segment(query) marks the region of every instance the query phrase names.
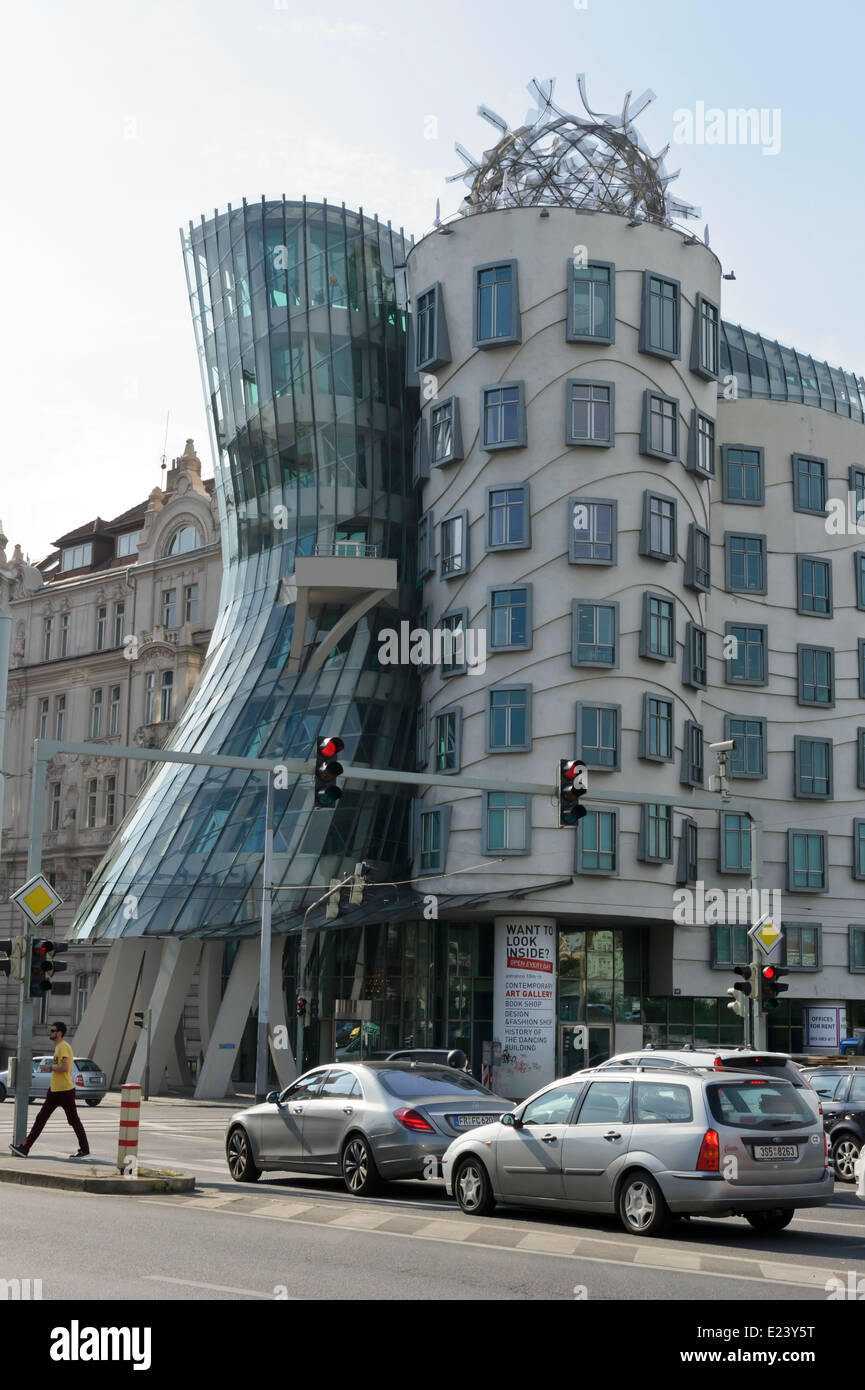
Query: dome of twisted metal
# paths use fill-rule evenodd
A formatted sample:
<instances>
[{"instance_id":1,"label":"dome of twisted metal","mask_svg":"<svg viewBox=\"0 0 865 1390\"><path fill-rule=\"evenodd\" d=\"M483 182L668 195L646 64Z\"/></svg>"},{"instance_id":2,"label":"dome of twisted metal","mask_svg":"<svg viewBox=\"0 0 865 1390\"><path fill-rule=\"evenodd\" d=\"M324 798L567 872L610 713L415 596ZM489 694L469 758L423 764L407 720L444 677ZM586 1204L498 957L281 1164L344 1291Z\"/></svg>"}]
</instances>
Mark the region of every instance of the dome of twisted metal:
<instances>
[{"instance_id":1,"label":"dome of twisted metal","mask_svg":"<svg viewBox=\"0 0 865 1390\"><path fill-rule=\"evenodd\" d=\"M670 194L668 187L680 172L667 173L663 162L670 145L653 155L635 127L634 120L656 97L649 89L633 102L628 91L620 114L612 115L592 111L588 103L584 73L577 75L577 84L586 116L577 116L562 109L553 99L554 81L533 79L527 88L537 103L522 126L512 130L505 120L483 105L477 112L501 133L497 144L476 160L458 142L454 147L466 165L464 172L449 177L448 182L463 180L470 190L460 211L465 215L496 208L538 205L570 207L604 211L670 225L675 216L698 217L700 209Z\"/></svg>"}]
</instances>

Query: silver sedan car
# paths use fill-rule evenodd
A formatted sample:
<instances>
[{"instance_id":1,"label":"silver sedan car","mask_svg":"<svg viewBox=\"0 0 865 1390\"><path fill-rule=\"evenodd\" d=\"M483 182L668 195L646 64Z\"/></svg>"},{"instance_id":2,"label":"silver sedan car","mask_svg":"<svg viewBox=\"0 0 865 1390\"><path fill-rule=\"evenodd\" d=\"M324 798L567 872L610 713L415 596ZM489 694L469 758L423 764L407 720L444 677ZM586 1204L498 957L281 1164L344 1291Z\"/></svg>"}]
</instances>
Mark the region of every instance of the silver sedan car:
<instances>
[{"instance_id":1,"label":"silver sedan car","mask_svg":"<svg viewBox=\"0 0 865 1390\"><path fill-rule=\"evenodd\" d=\"M107 1078L96 1062L88 1058L74 1058L72 1074L76 1090L76 1100L84 1100L90 1107L98 1105L107 1093ZM43 1100L49 1092L53 1054L33 1057L31 1081L29 1089L29 1101ZM0 1102L15 1096L15 1086L10 1084L8 1069L0 1074Z\"/></svg>"},{"instance_id":2,"label":"silver sedan car","mask_svg":"<svg viewBox=\"0 0 865 1390\"><path fill-rule=\"evenodd\" d=\"M390 1061L320 1066L302 1076L281 1092L271 1092L264 1103L234 1114L229 1122L225 1151L231 1176L238 1182L254 1182L267 1170L294 1170L342 1176L351 1195L370 1196L388 1179L438 1177L443 1154L455 1137L498 1119L512 1104L488 1091L467 1073L446 1066Z\"/></svg>"}]
</instances>

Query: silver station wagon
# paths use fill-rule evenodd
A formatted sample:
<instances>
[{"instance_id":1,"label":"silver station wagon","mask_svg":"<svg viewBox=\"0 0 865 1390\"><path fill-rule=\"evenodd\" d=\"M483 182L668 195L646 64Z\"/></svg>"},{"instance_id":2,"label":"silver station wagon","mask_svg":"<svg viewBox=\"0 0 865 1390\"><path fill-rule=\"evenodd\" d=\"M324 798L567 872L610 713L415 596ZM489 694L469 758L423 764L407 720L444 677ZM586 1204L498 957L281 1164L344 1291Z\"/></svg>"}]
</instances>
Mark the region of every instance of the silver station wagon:
<instances>
[{"instance_id":1,"label":"silver station wagon","mask_svg":"<svg viewBox=\"0 0 865 1390\"><path fill-rule=\"evenodd\" d=\"M469 1216L490 1215L497 1202L551 1209L617 1214L626 1232L643 1237L663 1234L676 1218L744 1216L758 1233L777 1233L789 1224L797 1208L826 1205L834 1193L822 1124L800 1092L787 1079L738 1073L719 1074L684 1065L659 1068L647 1065L587 1073L551 1084L494 1123L455 1139L444 1154L443 1169L447 1190Z\"/></svg>"}]
</instances>

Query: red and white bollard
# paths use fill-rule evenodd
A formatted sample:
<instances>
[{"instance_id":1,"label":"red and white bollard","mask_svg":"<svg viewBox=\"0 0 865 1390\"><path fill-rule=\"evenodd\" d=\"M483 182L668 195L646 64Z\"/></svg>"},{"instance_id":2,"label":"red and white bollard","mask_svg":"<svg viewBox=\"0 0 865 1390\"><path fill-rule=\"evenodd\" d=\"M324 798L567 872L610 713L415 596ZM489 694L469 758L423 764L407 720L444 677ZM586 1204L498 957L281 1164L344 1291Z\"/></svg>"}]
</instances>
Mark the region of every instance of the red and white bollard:
<instances>
[{"instance_id":1,"label":"red and white bollard","mask_svg":"<svg viewBox=\"0 0 865 1390\"><path fill-rule=\"evenodd\" d=\"M141 1099L141 1085L132 1083L121 1086L121 1104L120 1129L118 1143L117 1167L124 1176L137 1176L139 1122Z\"/></svg>"}]
</instances>

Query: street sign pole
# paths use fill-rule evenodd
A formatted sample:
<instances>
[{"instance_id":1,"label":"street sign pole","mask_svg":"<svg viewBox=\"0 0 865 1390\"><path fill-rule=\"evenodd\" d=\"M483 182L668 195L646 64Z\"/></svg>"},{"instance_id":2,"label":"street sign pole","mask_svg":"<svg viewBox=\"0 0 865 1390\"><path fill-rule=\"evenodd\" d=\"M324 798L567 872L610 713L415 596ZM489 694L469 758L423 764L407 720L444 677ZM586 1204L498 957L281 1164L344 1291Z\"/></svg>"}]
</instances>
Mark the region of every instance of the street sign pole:
<instances>
[{"instance_id":1,"label":"street sign pole","mask_svg":"<svg viewBox=\"0 0 865 1390\"><path fill-rule=\"evenodd\" d=\"M257 1035L255 1090L256 1104L262 1103L267 1093L271 956L272 882L274 775L269 772L267 778L265 809L264 846L262 872L262 893Z\"/></svg>"},{"instance_id":2,"label":"street sign pole","mask_svg":"<svg viewBox=\"0 0 865 1390\"><path fill-rule=\"evenodd\" d=\"M38 929L40 923L62 905L62 901L37 869L10 898L24 913L26 921L23 943L24 950L22 976L19 988L19 1012L15 1094L13 1118L13 1143L20 1146L26 1137L28 1126L29 1085L32 1069L32 1038L34 1022L34 1006L30 993L33 937L30 930L31 925Z\"/></svg>"}]
</instances>

